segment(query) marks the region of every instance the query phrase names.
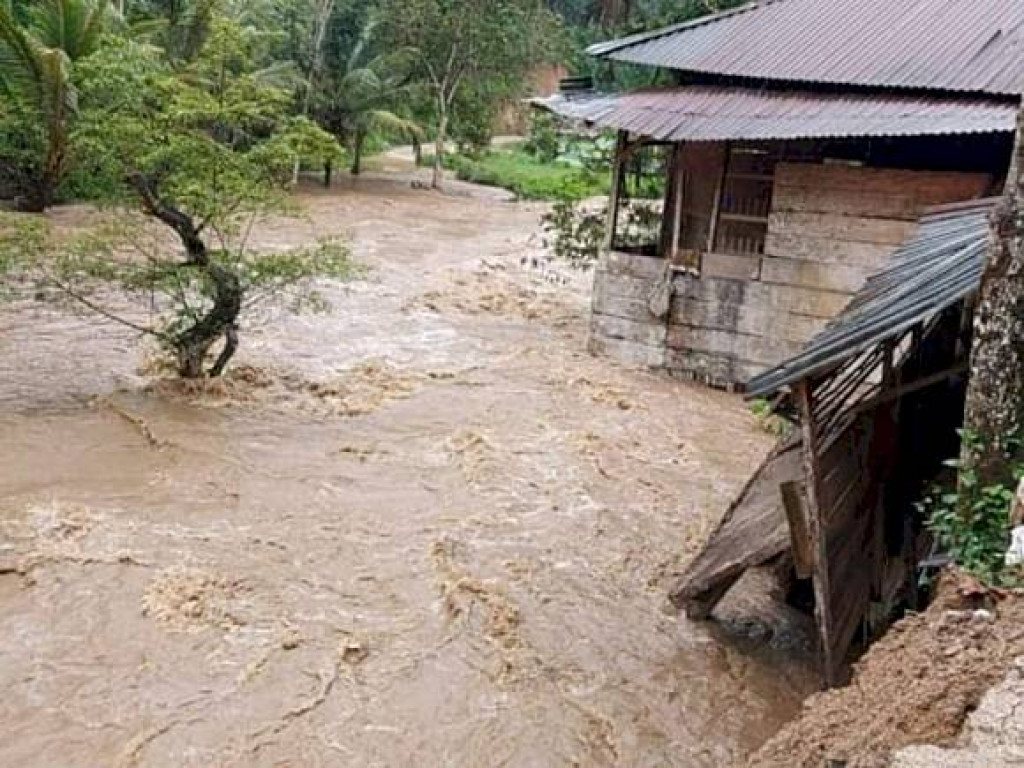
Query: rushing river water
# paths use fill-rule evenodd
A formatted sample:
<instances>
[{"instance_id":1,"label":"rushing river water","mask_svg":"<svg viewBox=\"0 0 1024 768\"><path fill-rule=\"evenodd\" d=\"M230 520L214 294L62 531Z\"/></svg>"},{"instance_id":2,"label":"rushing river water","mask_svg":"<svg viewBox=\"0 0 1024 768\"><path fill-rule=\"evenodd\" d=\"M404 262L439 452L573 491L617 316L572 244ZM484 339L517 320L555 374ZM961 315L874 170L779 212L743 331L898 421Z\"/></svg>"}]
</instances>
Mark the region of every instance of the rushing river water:
<instances>
[{"instance_id":1,"label":"rushing river water","mask_svg":"<svg viewBox=\"0 0 1024 768\"><path fill-rule=\"evenodd\" d=\"M725 766L740 760L793 715L814 681L791 618L745 587L723 607L727 625L694 625L666 609L667 588L770 444L737 398L623 369L585 355L586 281L521 268L537 254L538 208L485 199L436 196L383 179L333 193L307 193L308 220L262 226L257 239L267 247L307 242L316 234L352 232L356 255L370 268L363 280L329 290L333 310L321 316L267 317L246 332L236 372L225 384L199 393L143 379L134 338L84 317L21 303L0 311L0 763L19 768L286 766L544 767L553 766ZM79 226L90 214L70 208L53 216L59 227Z\"/></svg>"}]
</instances>

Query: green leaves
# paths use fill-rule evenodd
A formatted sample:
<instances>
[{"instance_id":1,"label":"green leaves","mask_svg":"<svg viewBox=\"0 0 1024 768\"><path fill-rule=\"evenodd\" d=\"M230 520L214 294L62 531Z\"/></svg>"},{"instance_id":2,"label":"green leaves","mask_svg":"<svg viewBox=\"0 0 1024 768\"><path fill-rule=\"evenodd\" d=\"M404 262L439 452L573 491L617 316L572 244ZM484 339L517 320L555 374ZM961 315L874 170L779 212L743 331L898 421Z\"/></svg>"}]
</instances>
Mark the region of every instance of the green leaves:
<instances>
[{"instance_id":1,"label":"green leaves","mask_svg":"<svg viewBox=\"0 0 1024 768\"><path fill-rule=\"evenodd\" d=\"M1010 539L1010 513L1017 488L1003 485L981 485L971 462L958 458L944 462L945 466L958 470L956 490L936 486L917 506L941 545L961 567L989 583L1002 584L1015 581L1004 569L1004 555ZM967 431L960 431L964 457L981 448L980 437ZM1018 481L1024 474L1024 465L1013 466L1012 476Z\"/></svg>"},{"instance_id":2,"label":"green leaves","mask_svg":"<svg viewBox=\"0 0 1024 768\"><path fill-rule=\"evenodd\" d=\"M129 196L123 181L131 171L141 173L158 185L162 199L201 222L206 229L228 236L237 228L240 215L266 213L279 209L295 160L308 159L322 160L336 157L341 150L331 136L306 119L290 117L291 95L251 62L254 34L228 18L213 18L208 46L187 69L173 70L152 47L122 40L112 41L86 63L83 91L83 119L75 138L79 145L97 149L103 175L115 184L113 198L123 200Z\"/></svg>"},{"instance_id":3,"label":"green leaves","mask_svg":"<svg viewBox=\"0 0 1024 768\"><path fill-rule=\"evenodd\" d=\"M294 304L313 295L317 276L344 277L352 273L347 247L336 242L298 251L267 253L250 250L248 237L257 219L291 210L288 197L292 167L302 158L331 159L341 152L336 140L308 119L291 117L291 93L280 84L286 69L256 61L261 34L236 20L215 14L209 19L208 42L188 64L169 60L165 52L145 43L111 36L79 66L81 109L71 143L106 202L118 206L118 213L104 226L66 245L44 268L50 283L92 310L157 339L175 355L182 376L219 375L237 348L239 313L251 300L288 292ZM131 319L105 309L93 286L115 284L118 295L136 299L142 307ZM220 339L225 344L215 363L207 368L205 357Z\"/></svg>"},{"instance_id":4,"label":"green leaves","mask_svg":"<svg viewBox=\"0 0 1024 768\"><path fill-rule=\"evenodd\" d=\"M45 125L46 137L33 149L38 158L12 157L8 146L0 145L0 157L21 172L32 209L42 210L51 203L57 186L65 174L69 127L77 111L78 97L72 79L73 63L89 55L98 48L103 30L112 16L109 0L39 0L27 8L27 23L21 24L15 17L9 3L0 4L0 96L20 103L18 112L36 111Z\"/></svg>"}]
</instances>

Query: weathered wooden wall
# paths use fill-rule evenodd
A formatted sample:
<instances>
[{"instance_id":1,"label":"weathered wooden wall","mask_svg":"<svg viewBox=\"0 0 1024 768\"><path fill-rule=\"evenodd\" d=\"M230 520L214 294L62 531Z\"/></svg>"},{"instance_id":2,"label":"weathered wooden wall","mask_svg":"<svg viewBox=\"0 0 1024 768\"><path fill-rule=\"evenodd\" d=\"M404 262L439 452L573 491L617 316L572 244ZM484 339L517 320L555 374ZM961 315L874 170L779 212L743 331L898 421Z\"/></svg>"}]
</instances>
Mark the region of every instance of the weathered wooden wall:
<instances>
[{"instance_id":1,"label":"weathered wooden wall","mask_svg":"<svg viewBox=\"0 0 1024 768\"><path fill-rule=\"evenodd\" d=\"M617 253L608 254L596 272L591 349L632 364L664 369L681 377L698 379L717 386L734 386L793 355L847 304L869 275L878 270L893 251L912 234L917 219L928 206L980 197L986 193L991 178L984 174L910 171L809 163L780 163L777 167L772 208L763 256L703 253L700 274L678 269L673 278L674 298L668 318L654 318L648 307L648 299L667 268L665 259ZM692 152L681 155L691 195L714 184L722 153ZM706 209L707 194L689 198L702 200Z\"/></svg>"},{"instance_id":2,"label":"weathered wooden wall","mask_svg":"<svg viewBox=\"0 0 1024 768\"><path fill-rule=\"evenodd\" d=\"M873 413L857 421L818 457L818 502L822 511L825 561L817 567L827 569L828 613L817 612L822 640L830 645L828 657L840 663L846 656L866 613L883 564L884 552L881 524L881 476L870 467L872 448L885 449L875 444Z\"/></svg>"}]
</instances>

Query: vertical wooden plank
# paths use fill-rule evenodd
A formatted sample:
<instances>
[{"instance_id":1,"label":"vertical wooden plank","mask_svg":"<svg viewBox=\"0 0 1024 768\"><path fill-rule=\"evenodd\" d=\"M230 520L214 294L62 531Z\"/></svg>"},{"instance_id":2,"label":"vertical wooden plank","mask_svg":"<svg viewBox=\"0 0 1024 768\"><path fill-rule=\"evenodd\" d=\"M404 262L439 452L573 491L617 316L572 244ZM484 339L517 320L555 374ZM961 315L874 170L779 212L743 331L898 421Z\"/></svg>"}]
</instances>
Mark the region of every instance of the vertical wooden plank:
<instances>
[{"instance_id":1,"label":"vertical wooden plank","mask_svg":"<svg viewBox=\"0 0 1024 768\"><path fill-rule=\"evenodd\" d=\"M676 181L676 190L675 211L670 258L674 261L679 250L682 233L683 217L686 194L687 177L684 164L683 152L684 144L677 144L674 153L674 164L673 171Z\"/></svg>"},{"instance_id":2,"label":"vertical wooden plank","mask_svg":"<svg viewBox=\"0 0 1024 768\"><path fill-rule=\"evenodd\" d=\"M827 544L827 528L820 502L820 480L817 430L813 415L813 384L804 379L795 386L795 394L800 409L805 473L808 528L814 557L814 571L813 582L816 606L815 611L818 627L823 684L829 688L838 683L838 671L833 654L832 611Z\"/></svg>"},{"instance_id":3,"label":"vertical wooden plank","mask_svg":"<svg viewBox=\"0 0 1024 768\"><path fill-rule=\"evenodd\" d=\"M677 172L678 145L675 145L668 157L666 163L666 172L667 180L662 210L662 219L659 243L659 255L670 260L674 254L677 235L676 230L676 223L678 216L678 192L680 181Z\"/></svg>"},{"instance_id":4,"label":"vertical wooden plank","mask_svg":"<svg viewBox=\"0 0 1024 768\"><path fill-rule=\"evenodd\" d=\"M627 157L628 135L627 131L619 131L616 146L609 205L608 220L606 228L605 250L610 251L614 248L622 187L624 180L625 165Z\"/></svg>"},{"instance_id":5,"label":"vertical wooden plank","mask_svg":"<svg viewBox=\"0 0 1024 768\"><path fill-rule=\"evenodd\" d=\"M791 544L794 567L798 578L805 579L813 576L815 559L807 521L807 515L804 502L798 483L794 482L788 482L780 485L780 492L790 531Z\"/></svg>"},{"instance_id":6,"label":"vertical wooden plank","mask_svg":"<svg viewBox=\"0 0 1024 768\"><path fill-rule=\"evenodd\" d=\"M720 175L716 186L713 206L708 234L708 240L705 251L710 253L714 251L716 246L717 232L718 231L722 197L724 193L725 182L728 175L731 155L731 144L727 143L725 147L725 157Z\"/></svg>"}]
</instances>

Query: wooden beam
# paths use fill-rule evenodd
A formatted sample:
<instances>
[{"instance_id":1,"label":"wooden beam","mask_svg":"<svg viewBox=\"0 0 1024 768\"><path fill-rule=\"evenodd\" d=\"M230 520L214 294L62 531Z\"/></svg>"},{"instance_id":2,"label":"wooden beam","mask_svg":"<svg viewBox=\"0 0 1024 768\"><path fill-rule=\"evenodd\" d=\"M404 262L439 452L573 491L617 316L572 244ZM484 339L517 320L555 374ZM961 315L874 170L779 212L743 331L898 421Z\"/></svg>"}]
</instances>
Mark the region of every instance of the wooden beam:
<instances>
[{"instance_id":1,"label":"wooden beam","mask_svg":"<svg viewBox=\"0 0 1024 768\"><path fill-rule=\"evenodd\" d=\"M827 527L820 504L819 465L816 424L813 413L813 384L806 379L796 385L795 394L800 409L807 509L808 530L814 558L814 572L813 581L823 683L827 687L833 687L839 680L837 661L833 656L832 619L831 594L827 545Z\"/></svg>"},{"instance_id":2,"label":"wooden beam","mask_svg":"<svg viewBox=\"0 0 1024 768\"><path fill-rule=\"evenodd\" d=\"M731 573L708 589L688 599L683 603L688 618L694 621L706 621L720 601L739 580L746 571L738 569L735 573Z\"/></svg>"},{"instance_id":3,"label":"wooden beam","mask_svg":"<svg viewBox=\"0 0 1024 768\"><path fill-rule=\"evenodd\" d=\"M808 525L804 501L798 482L788 482L780 485L780 492L790 531L793 564L798 578L805 579L809 578L813 575L814 567L814 555Z\"/></svg>"},{"instance_id":4,"label":"wooden beam","mask_svg":"<svg viewBox=\"0 0 1024 768\"><path fill-rule=\"evenodd\" d=\"M942 383L950 379L966 374L970 368L966 361L952 367L906 384L899 384L858 405L855 412L859 413L896 400L906 396Z\"/></svg>"}]
</instances>

